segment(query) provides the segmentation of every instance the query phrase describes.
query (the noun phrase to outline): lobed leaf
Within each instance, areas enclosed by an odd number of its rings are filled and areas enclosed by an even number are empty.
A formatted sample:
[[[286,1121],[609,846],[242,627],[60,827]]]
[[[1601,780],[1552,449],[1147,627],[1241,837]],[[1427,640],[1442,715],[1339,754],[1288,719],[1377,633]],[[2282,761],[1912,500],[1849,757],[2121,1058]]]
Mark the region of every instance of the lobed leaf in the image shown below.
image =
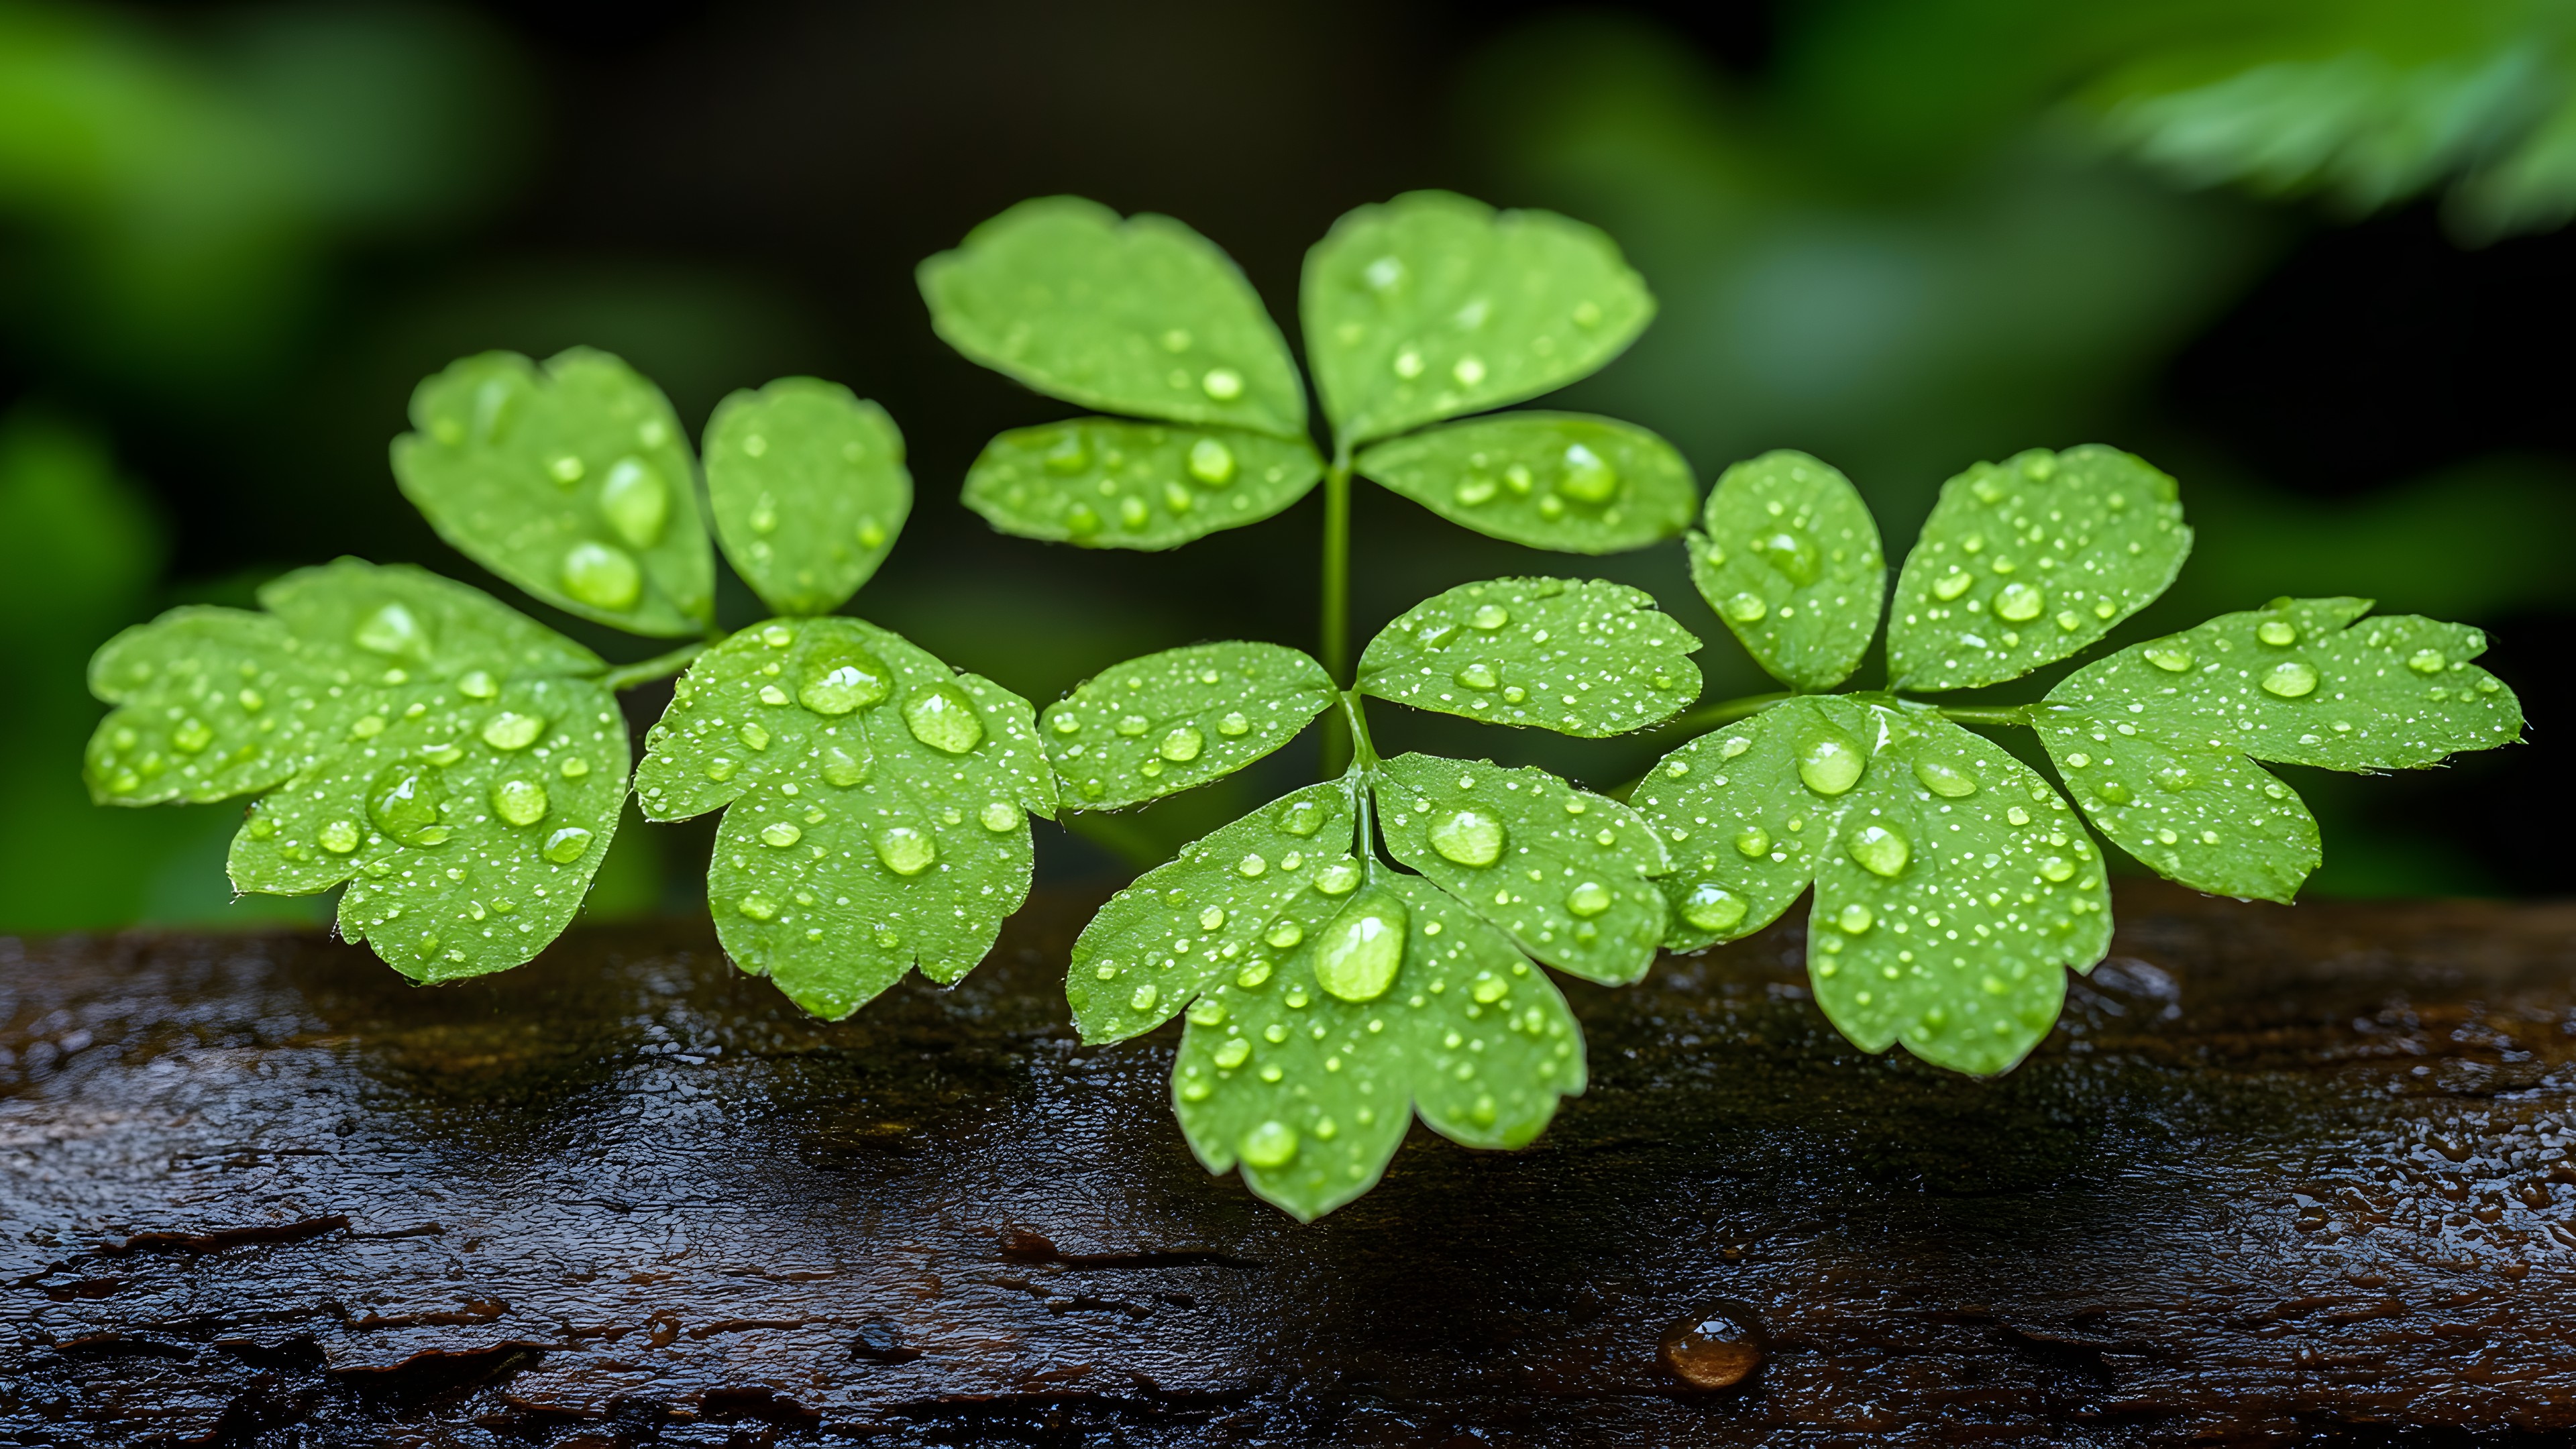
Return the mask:
[[[2519,739],[2523,714],[2514,693],[2492,675],[2470,663],[2487,645],[2481,630],[2412,616],[2365,618],[2368,600],[2278,599],[2263,609],[2225,615],[2185,632],[2132,647],[2077,671],[2053,689],[2032,722],[2078,803],[2107,834],[2160,874],[2197,888],[2237,896],[2287,901],[2320,860],[2314,822],[2289,788],[2250,762],[2262,760],[2350,771],[2427,766],[2457,751],[2495,747]]]
[[[1536,397],[1593,373],[1624,349],[1653,316],[1655,301],[1606,233],[1553,213],[1532,210],[1503,212],[1454,193],[1421,190],[1347,213],[1306,256],[1301,302],[1309,362],[1337,441],[1349,448],[1427,423]]]
[[[1603,581],[1509,578],[1458,586],[1425,601],[1387,625],[1365,649],[1357,672],[1360,692],[1413,707],[1514,726],[1539,727],[1574,736],[1603,737],[1650,727],[1676,714],[1696,699],[1702,683],[1697,667],[1688,657],[1701,643],[1655,607],[1652,597],[1640,590]]]
[[[1692,532],[1688,544],[1693,584],[1765,671],[1803,691],[1827,690],[1849,677],[1876,631],[1885,585],[1885,566],[1878,530],[1865,503],[1841,472],[1802,452],[1777,450],[1727,468],[1707,500],[1703,532]]]
[[[939,336],[964,355],[1044,393],[1089,407],[1179,422],[1241,428],[1302,441],[1306,416],[1304,391],[1283,339],[1240,269],[1213,243],[1177,220],[1145,213],[1127,219],[1085,198],[1062,196],[1022,202],[974,229],[959,248],[924,260],[917,278]]]
[[[1948,481],[1901,573],[1890,619],[1888,650],[1892,689],[1939,692],[2004,682],[2078,653],[2169,587],[2189,553],[2193,532],[2183,523],[2174,480],[2130,454],[2096,444],[2056,453],[2032,449],[1999,465],[1982,463]]]
[[[1374,866],[1337,913],[1256,979],[1222,978],[1191,1009],[1174,1071],[1176,1111],[1195,1152],[1212,1173],[1239,1169],[1251,1191],[1303,1220],[1312,1220],[1372,1188],[1404,1135],[1412,1111],[1443,1136],[1472,1147],[1525,1146],[1551,1119],[1559,1098],[1582,1092],[1586,1075],[1579,1028],[1554,985],[1495,928],[1431,883]]]
[[[1368,448],[1356,460],[1357,471],[1457,524],[1506,541],[1565,552],[1601,554],[1642,547],[1680,533],[1691,517],[1696,495],[1688,465],[1671,445],[1645,429],[1611,419],[1579,414],[1527,411],[1439,426]]]
[[[421,383],[410,402],[414,430],[394,440],[391,460],[402,490],[450,544],[530,594],[572,613],[634,633],[671,636],[699,633],[713,614],[713,562],[696,504],[694,466],[676,416],[659,390],[614,355],[575,347],[538,366],[517,353],[491,352],[459,360]]]
[[[1356,821],[1355,780],[1349,778],[1304,787],[1196,841],[1116,895],[1097,912],[1074,945],[1066,992],[1080,1036],[1088,1044],[1123,1040],[1159,1026],[1224,977],[1246,991],[1258,988],[1289,954],[1343,909],[1361,880],[1361,867],[1351,854]]]
[[[1804,788],[1797,769],[1803,744],[1836,735],[1859,740],[1863,717],[1847,699],[1800,697],[1786,701],[1679,747],[1649,770],[1632,792],[1630,804],[1651,829],[1661,832],[1677,867],[1658,881],[1672,908],[1664,944],[1673,950],[1694,950],[1751,935],[1776,919],[1807,888],[1814,874],[1809,844],[1820,839],[1818,798]]]
[[[237,890],[302,895],[345,884],[339,928],[411,977],[435,982],[522,965],[562,931],[578,908],[614,830],[630,764],[625,729],[597,657],[476,590],[416,569],[346,560],[285,575],[260,591],[269,612],[184,608],[118,635],[92,661],[92,690],[116,707],[90,741],[86,774],[101,803],[137,805],[173,800],[208,801],[267,790],[234,839],[228,864]]]
[[[1508,932],[1519,949],[1542,962],[1607,985],[1632,983],[1651,966],[1668,921],[1665,899],[1650,879],[1672,865],[1653,828],[1620,803],[1570,786],[1546,772],[1411,754],[1385,761],[1372,772],[1379,827],[1390,853]]]
[[[760,389],[736,391],[719,404],[706,429],[705,464],[711,513],[725,556],[770,608],[785,615],[827,615],[845,603],[879,568],[908,517],[913,492],[901,432],[882,408],[839,385],[810,378],[783,378]]]
[[[1148,550],[1174,548],[1203,535],[1268,519],[1304,497],[1324,471],[1311,444],[1236,429],[1169,427],[1104,418],[1084,418],[1002,433],[989,443],[969,471],[963,500],[1001,532],[1048,541]]]
[[[1117,665],[1083,684],[1045,712],[1041,734],[1049,761],[1064,785],[1063,804],[1070,809],[1114,809],[1188,790],[1230,774],[1276,751],[1339,698],[1331,677],[1301,651],[1268,644],[1231,641],[1169,650]]]
[[[897,635],[852,618],[777,620],[739,632],[697,659],[648,737],[638,796],[647,818],[672,821],[730,805],[719,829],[707,887],[720,941],[744,970],[770,977],[792,1000],[820,1017],[846,1017],[917,965],[932,981],[954,982],[980,961],[1030,885],[1032,846],[1026,813],[1053,814],[1055,794],[1028,703],[975,675],[960,673]]]

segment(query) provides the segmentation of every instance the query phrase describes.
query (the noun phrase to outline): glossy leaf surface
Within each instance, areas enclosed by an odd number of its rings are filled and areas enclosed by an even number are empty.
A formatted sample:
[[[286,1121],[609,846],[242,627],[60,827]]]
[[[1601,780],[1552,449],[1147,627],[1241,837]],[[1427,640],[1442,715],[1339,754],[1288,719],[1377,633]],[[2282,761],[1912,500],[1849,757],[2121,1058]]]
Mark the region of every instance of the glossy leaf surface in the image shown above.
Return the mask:
[[[1373,446],[1357,457],[1357,472],[1465,527],[1509,542],[1570,553],[1601,554],[1639,548],[1679,534],[1691,518],[1696,496],[1688,465],[1670,443],[1635,425],[1580,414],[1526,411],[1438,426]]]
[[[737,391],[719,404],[707,427],[705,461],[711,513],[727,559],[771,609],[787,615],[826,614],[838,609],[872,576],[894,545],[911,508],[912,486],[900,431],[881,406],[855,397],[843,386],[810,378],[785,378],[754,391]]]
[[[1643,777],[1631,794],[1631,806],[1662,836],[1676,868],[1659,880],[1672,912],[1665,943],[1674,950],[1691,950],[1749,935],[1771,923],[1806,890],[1813,877],[1812,845],[1823,838],[1820,799],[1804,788],[1798,773],[1799,753],[1813,742],[1838,736],[1858,744],[1865,719],[1849,701],[1827,698],[1794,698],[1698,738],[1671,752]]]
[[[1698,698],[1702,678],[1688,655],[1701,645],[1641,590],[1601,581],[1511,578],[1462,585],[1427,600],[1393,621],[1369,644],[1360,661],[1357,687],[1366,694],[1409,706],[1507,725],[1543,728],[1580,737],[1604,737],[1646,728],[1674,715]]]
[[[1764,670],[1801,690],[1827,690],[1849,677],[1875,634],[1885,585],[1885,566],[1879,533],[1866,505],[1841,472],[1803,453],[1781,449],[1728,468],[1707,500],[1702,530],[1691,534],[1688,545],[1693,584]]]
[[[1267,519],[1301,499],[1322,475],[1323,462],[1308,443],[1233,429],[1175,427],[1089,417],[1002,433],[990,442],[968,472],[964,501],[1004,534],[1086,546],[1156,550],[1173,548],[1209,533]]]
[[[1072,809],[1114,809],[1190,789],[1237,771],[1283,746],[1338,697],[1331,680],[1318,663],[1300,651],[1263,643],[1229,641],[1170,650],[1119,664],[1079,686],[1070,697],[1046,709],[1041,733],[1048,757],[1063,785],[1063,804]]]

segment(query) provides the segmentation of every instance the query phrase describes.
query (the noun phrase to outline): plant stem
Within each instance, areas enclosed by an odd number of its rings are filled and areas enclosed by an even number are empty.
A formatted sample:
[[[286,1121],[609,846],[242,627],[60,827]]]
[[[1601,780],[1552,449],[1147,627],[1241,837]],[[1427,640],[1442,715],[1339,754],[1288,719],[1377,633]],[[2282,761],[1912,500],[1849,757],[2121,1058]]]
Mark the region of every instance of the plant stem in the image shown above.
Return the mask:
[[[1373,771],[1379,762],[1368,728],[1363,704],[1356,690],[1346,690],[1341,695],[1342,709],[1338,712],[1345,722],[1356,753],[1356,759],[1363,772]],[[1357,826],[1356,837],[1363,862],[1372,861],[1375,847],[1375,828],[1373,808],[1373,790],[1365,779],[1356,793]]]
[[[683,645],[664,654],[628,665],[612,669],[603,676],[602,682],[613,691],[622,691],[638,685],[673,676],[685,668],[711,644],[707,640]]]
[[[1714,704],[1678,717],[1657,728],[1657,733],[1685,731],[1696,733],[1746,717],[1794,697],[1793,693],[1784,691],[1743,697]]]
[[[1944,706],[1936,706],[1939,714],[1946,719],[1957,723],[1996,726],[2028,726],[2030,722],[2030,707],[2025,705],[2013,706]]]
[[[1351,680],[1348,647],[1350,492],[1351,470],[1347,451],[1338,450],[1324,477],[1325,508],[1321,582],[1319,659],[1337,686],[1347,685]],[[1322,773],[1329,778],[1343,773],[1352,755],[1346,709],[1327,716],[1322,725]]]

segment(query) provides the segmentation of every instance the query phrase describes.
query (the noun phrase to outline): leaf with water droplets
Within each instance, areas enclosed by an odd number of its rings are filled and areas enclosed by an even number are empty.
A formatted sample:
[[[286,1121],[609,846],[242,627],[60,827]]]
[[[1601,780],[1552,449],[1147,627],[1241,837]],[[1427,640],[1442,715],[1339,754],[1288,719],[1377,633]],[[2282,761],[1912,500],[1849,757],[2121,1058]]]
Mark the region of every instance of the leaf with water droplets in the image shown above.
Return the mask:
[[[1162,550],[1217,531],[1269,519],[1304,496],[1322,474],[1323,463],[1310,444],[1237,429],[1174,427],[1103,418],[1083,418],[1002,433],[989,443],[969,471],[963,500],[1002,533],[1087,547]]]
[[[1186,423],[1239,428],[1303,441],[1306,397],[1282,336],[1234,262],[1209,240],[1175,219],[1146,213],[1127,218],[1083,198],[1061,196],[1022,202],[974,229],[959,248],[924,260],[917,277],[939,336],[962,354],[1044,393],[1098,409]]]
[[[702,633],[713,610],[713,558],[696,503],[694,463],[672,407],[654,385],[609,353],[575,347],[538,366],[517,353],[493,352],[461,359],[419,384],[409,410],[415,430],[394,440],[391,462],[403,491],[449,543],[531,595],[575,614],[638,634],[675,636]]]
[[[1389,437],[1425,423],[1535,398],[1595,372],[1626,348],[1655,313],[1654,298],[1606,233],[1558,214],[1534,210],[1503,211],[1452,193],[1422,190],[1348,212],[1308,254],[1300,296],[1308,357],[1336,437],[1347,447]]]
[[[1520,950],[1549,965],[1606,985],[1638,980],[1650,966],[1668,925],[1665,898],[1652,879],[1672,864],[1651,826],[1616,801],[1575,788],[1544,771],[1410,754],[1380,763],[1373,775],[1379,828],[1391,855],[1437,883],[1510,934]]]
[[[266,614],[219,608],[184,608],[116,636],[92,661],[92,689],[115,708],[89,743],[87,778],[102,804],[208,801],[266,790],[235,837],[228,861],[236,890],[304,895],[347,884],[339,909],[340,930],[416,980],[447,980],[521,965],[561,933],[578,907],[614,830],[627,779],[628,738],[596,656],[477,591],[423,571],[347,560],[286,575],[260,590]]]
[[[2102,857],[2064,801],[2042,778],[1993,743],[1925,711],[1862,707],[1869,764],[1824,816],[1825,837],[1815,848],[1816,897],[1808,926],[1809,972],[1819,1005],[1847,1038],[1873,1052],[1899,1041],[1923,1060],[1975,1075],[2001,1073],[2022,1059],[2053,1027],[2065,994],[2064,967],[2088,971],[2107,951],[2112,923]]]
[[[1822,785],[1850,788],[1834,771],[1844,749],[1857,759],[1868,718],[1859,705],[1833,697],[1795,697],[1692,741],[1659,760],[1632,790],[1630,805],[1664,841],[1676,868],[1658,880],[1673,913],[1664,943],[1674,950],[1693,950],[1750,935],[1773,921],[1808,887],[1814,872],[1812,848],[1826,833],[1823,821],[1836,796],[1808,787],[1800,775],[1802,762]]]
[[[1412,707],[1513,726],[1541,728],[1582,737],[1610,737],[1655,725],[1686,708],[1700,694],[1701,676],[1689,656],[1701,642],[1657,609],[1650,594],[1604,581],[1508,578],[1458,586],[1425,601],[1390,623],[1363,651],[1357,686],[1364,693]]]
[[[1338,698],[1332,681],[1319,664],[1300,651],[1270,644],[1230,641],[1169,650],[1112,666],[1045,711],[1040,734],[1062,786],[1062,805],[1071,810],[1115,809],[1187,790],[1229,775],[1279,749]]]
[[[2296,795],[2252,760],[2352,771],[2425,767],[2459,751],[2490,748],[2519,740],[2523,715],[2514,692],[2471,661],[2487,647],[2482,630],[2413,616],[2366,617],[2368,600],[2280,599],[2263,609],[2224,615],[2185,632],[2131,647],[2079,670],[2054,688],[2032,722],[2079,806],[2117,843],[2161,874],[2201,890],[2287,902],[2320,859],[2315,824]]]
[[[1827,690],[1848,678],[1875,634],[1886,580],[1880,535],[1866,505],[1841,472],[1802,452],[1778,450],[1727,468],[1706,503],[1703,530],[1691,533],[1688,546],[1693,584],[1764,670],[1803,691]]]
[[[1511,542],[1563,552],[1601,554],[1639,548],[1679,534],[1691,518],[1696,494],[1688,464],[1670,444],[1647,430],[1617,420],[1570,413],[1522,411],[1435,427],[1368,448],[1356,460],[1357,471],[1462,526]]]
[[[1497,928],[1427,881],[1374,867],[1343,907],[1256,980],[1221,974],[1191,1009],[1173,1073],[1176,1112],[1196,1154],[1212,1173],[1239,1169],[1253,1193],[1308,1222],[1374,1187],[1416,1111],[1434,1131],[1468,1147],[1515,1148],[1532,1141],[1551,1119],[1560,1098],[1581,1093],[1586,1079],[1581,1031],[1553,983]]]
[[[1982,463],[1948,481],[1900,575],[1890,617],[1888,651],[1893,688],[1939,692],[2004,682],[2080,652],[2168,588],[2190,551],[2193,534],[2183,521],[2174,480],[2132,454],[2088,444],[2061,453],[2032,449],[1998,465]]]
[[[826,614],[836,609],[877,571],[908,517],[913,492],[900,431],[882,408],[835,383],[791,376],[759,389],[737,391],[719,404],[706,429],[705,455],[710,508],[725,556],[770,608],[788,615]]]
[[[961,674],[900,636],[853,618],[775,620],[740,631],[698,658],[676,688],[672,707],[649,733],[637,794],[647,818],[672,821],[726,806],[708,873],[709,904],[725,950],[745,971],[768,976],[797,1004],[822,1018],[845,1018],[917,965],[930,980],[953,983],[980,961],[1029,888],[1033,845],[1026,815],[1055,812],[1054,788],[1028,702],[975,675]]]
[[[1203,837],[1111,898],[1086,926],[1074,947],[1065,990],[1082,1039],[1090,1044],[1125,1040],[1167,1021],[1221,979],[1255,989],[1352,900],[1363,875],[1352,853],[1355,826],[1354,781],[1347,779],[1305,786]]]

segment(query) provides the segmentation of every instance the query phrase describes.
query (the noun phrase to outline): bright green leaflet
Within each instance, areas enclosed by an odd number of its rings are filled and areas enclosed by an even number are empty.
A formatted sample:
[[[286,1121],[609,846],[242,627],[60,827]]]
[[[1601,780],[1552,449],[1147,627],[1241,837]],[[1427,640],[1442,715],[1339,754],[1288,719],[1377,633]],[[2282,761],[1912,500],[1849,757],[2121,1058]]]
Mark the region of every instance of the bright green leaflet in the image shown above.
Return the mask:
[[[1845,777],[1807,772],[1826,837],[1814,849],[1816,888],[1808,933],[1810,974],[1819,1005],[1847,1039],[1872,1052],[1901,1040],[1916,1057],[1980,1076],[2009,1070],[2051,1031],[2064,999],[2064,967],[2087,971],[2108,951],[2111,923],[2103,861],[2065,801],[2038,776],[1995,745],[1923,709],[1853,706],[1869,761],[1839,794],[1816,789]]]
[[[1847,700],[1797,697],[1686,744],[1659,761],[1633,789],[1630,804],[1666,841],[1677,868],[1659,881],[1673,909],[1665,944],[1673,950],[1693,950],[1750,935],[1775,920],[1807,888],[1814,874],[1811,846],[1823,838],[1819,798],[1804,787],[1799,772],[1801,757],[1821,744],[1820,765],[1843,749],[1858,761],[1863,717]]]
[[[1461,585],[1425,601],[1390,623],[1364,650],[1357,675],[1361,692],[1412,707],[1514,726],[1533,726],[1582,737],[1604,737],[1642,729],[1673,716],[1697,698],[1703,681],[1689,656],[1701,643],[1657,608],[1642,590],[1600,581],[1512,578]]]
[[[1609,418],[1528,410],[1437,427],[1368,448],[1356,460],[1357,471],[1461,526],[1526,546],[1598,555],[1637,548],[1677,535],[1688,525],[1697,496],[1688,464],[1670,444],[1644,429]]]
[[[1236,429],[1172,427],[1101,418],[1085,418],[1002,433],[990,442],[971,468],[964,489],[964,501],[1002,532],[1047,541],[1148,550],[1174,548],[1211,532],[1267,519],[1304,497],[1324,471],[1322,461],[1309,444]]]
[[[2101,639],[2113,626],[2163,593],[2188,556],[2193,534],[2184,523],[2174,480],[2136,457],[2110,448],[2090,444],[2060,453],[2031,449],[2000,464],[1981,464],[1948,481],[1901,573],[1891,613],[1888,646],[1891,687],[1911,691],[1951,690],[2004,682],[2073,655]]]
[[[1229,775],[1282,747],[1338,697],[1322,667],[1301,651],[1263,643],[1225,642],[1171,650],[1119,664],[1079,686],[1071,696],[1046,709],[1041,734],[1049,761],[1063,783],[1062,804],[1071,809],[1114,809],[1186,790]]]
[[[1586,1070],[1579,1030],[1555,986],[1496,929],[1428,882],[1373,866],[1339,912],[1249,986],[1242,975],[1221,979],[1190,1011],[1174,1074],[1177,1116],[1203,1165],[1217,1174],[1239,1167],[1253,1192],[1302,1220],[1311,1220],[1374,1187],[1416,1110],[1432,1129],[1466,1146],[1522,1147],[1544,1129],[1561,1097],[1582,1092]],[[1334,952],[1378,930],[1379,960],[1396,957],[1395,971],[1368,1000],[1349,1000],[1324,988],[1336,975]]]
[[[460,360],[419,384],[409,410],[415,429],[392,443],[392,465],[403,491],[450,544],[535,597],[575,614],[634,633],[670,636],[702,634],[713,614],[713,562],[696,503],[694,465],[676,416],[659,390],[615,356],[575,347],[538,366],[517,353],[492,352]]]
[[[836,384],[809,378],[785,378],[756,391],[736,391],[719,404],[706,429],[705,464],[711,513],[726,557],[772,610],[789,615],[829,614],[847,600],[882,564],[908,516],[913,492],[900,431],[882,408]]]
[[[2489,748],[2519,739],[2523,714],[2513,691],[2472,663],[2487,642],[2478,629],[2411,616],[2365,618],[2370,602],[2356,599],[2282,599],[2264,609],[2225,615],[2185,632],[2127,649],[2078,671],[2054,688],[2032,722],[2079,804],[2116,841],[2161,874],[2205,890],[2285,901],[2318,860],[2314,826],[2293,793],[2250,760],[2303,764],[2348,771],[2423,767],[2461,750]]]
[[[1595,372],[1623,350],[1652,318],[1655,304],[1644,283],[1604,232],[1542,210],[1502,212],[1454,193],[1412,192],[1344,215],[1307,256],[1300,300],[1309,361],[1337,442],[1350,448],[1434,421],[1537,397]]]
[[[1875,633],[1886,579],[1880,536],[1866,505],[1841,472],[1803,453],[1780,449],[1728,468],[1707,500],[1703,531],[1692,532],[1688,545],[1693,584],[1758,663],[1773,676],[1804,691],[1828,690],[1848,678]]]
[[[1053,814],[1056,797],[1027,702],[974,675],[961,674],[899,636],[852,618],[777,620],[738,633],[697,660],[649,737],[638,792],[647,818],[672,821],[727,804],[709,871],[709,897],[720,939],[730,956],[818,1017],[848,1016],[916,965],[932,980],[952,983],[978,963],[1028,890],[1033,852],[1026,813]]]
[[[1627,984],[1645,974],[1667,929],[1667,902],[1652,880],[1672,865],[1653,828],[1616,801],[1572,787],[1544,771],[1410,754],[1382,762],[1372,770],[1380,830],[1391,854],[1450,892],[1508,932],[1520,950],[1549,965],[1604,984]]]
[[[938,334],[963,354],[1036,390],[1089,407],[1186,423],[1235,427],[1302,441],[1306,422],[1305,394],[1283,339],[1239,268],[1215,245],[1179,221],[1146,213],[1121,221],[1115,212],[1079,197],[1055,197],[1022,202],[974,229],[959,248],[923,261],[917,277]]]
[[[419,570],[346,561],[289,574],[261,590],[268,613],[188,608],[119,634],[92,661],[93,690],[118,707],[99,727],[89,747],[88,778],[102,803],[210,800],[263,791],[230,852],[231,878],[241,891],[304,895],[349,882],[340,904],[340,930],[416,980],[443,980],[506,969],[529,960],[568,925],[614,832],[629,767],[626,728],[592,654],[477,591]]]
[[[1124,1040],[1165,1022],[1222,978],[1248,991],[1260,987],[1290,953],[1343,910],[1362,878],[1352,852],[1355,824],[1354,781],[1346,779],[1316,784],[1294,792],[1186,846],[1176,859],[1149,872],[1105,903],[1076,941],[1067,978],[1067,996],[1082,1039],[1090,1044]]]

